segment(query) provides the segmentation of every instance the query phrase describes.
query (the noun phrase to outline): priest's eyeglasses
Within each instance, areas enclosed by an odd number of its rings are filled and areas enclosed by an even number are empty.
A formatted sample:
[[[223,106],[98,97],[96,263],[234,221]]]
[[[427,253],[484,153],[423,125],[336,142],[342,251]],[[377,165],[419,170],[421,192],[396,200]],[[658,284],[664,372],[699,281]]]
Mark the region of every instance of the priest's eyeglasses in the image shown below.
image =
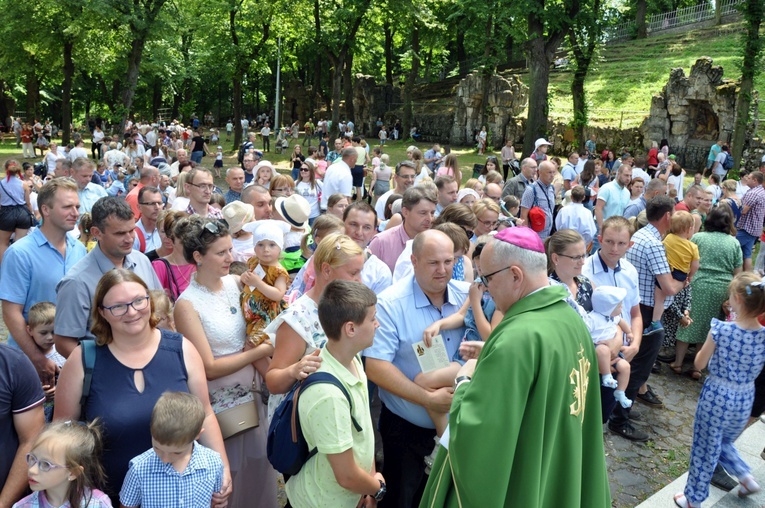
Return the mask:
[[[489,284],[492,277],[497,274],[501,272],[509,269],[513,267],[511,265],[486,275],[481,275],[480,278],[481,281],[484,286],[488,287]]]

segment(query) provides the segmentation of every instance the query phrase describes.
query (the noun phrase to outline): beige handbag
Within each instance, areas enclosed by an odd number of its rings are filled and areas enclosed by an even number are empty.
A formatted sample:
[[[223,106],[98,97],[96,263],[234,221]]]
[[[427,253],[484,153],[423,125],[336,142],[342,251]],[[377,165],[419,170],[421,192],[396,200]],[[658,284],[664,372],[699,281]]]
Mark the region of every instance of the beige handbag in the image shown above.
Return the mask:
[[[250,401],[222,411],[216,415],[223,439],[227,439],[245,431],[259,426],[259,417],[257,404],[255,400]]]

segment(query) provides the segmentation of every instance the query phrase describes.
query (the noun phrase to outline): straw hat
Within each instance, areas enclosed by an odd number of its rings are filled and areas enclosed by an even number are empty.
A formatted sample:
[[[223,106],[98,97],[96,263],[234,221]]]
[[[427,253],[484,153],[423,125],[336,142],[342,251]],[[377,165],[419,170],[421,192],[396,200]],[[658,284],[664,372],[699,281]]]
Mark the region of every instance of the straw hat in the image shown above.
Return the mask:
[[[274,207],[277,212],[284,218],[287,223],[296,228],[301,228],[308,230],[308,222],[311,210],[311,207],[307,200],[298,194],[294,194],[288,197],[278,197],[275,202]]]
[[[245,224],[251,222],[254,217],[254,208],[252,205],[239,201],[234,201],[224,206],[222,210],[223,217],[229,226],[229,232],[232,234],[239,232]]]

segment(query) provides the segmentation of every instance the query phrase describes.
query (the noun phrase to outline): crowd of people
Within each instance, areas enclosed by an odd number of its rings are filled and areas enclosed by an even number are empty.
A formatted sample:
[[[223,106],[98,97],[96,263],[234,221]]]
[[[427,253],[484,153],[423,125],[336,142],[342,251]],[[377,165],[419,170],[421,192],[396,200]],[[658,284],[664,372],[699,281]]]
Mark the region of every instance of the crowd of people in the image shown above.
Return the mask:
[[[383,141],[372,148],[344,121],[344,133],[329,145],[328,124],[307,120],[303,147],[295,143],[287,171],[280,171],[255,147],[256,133],[248,132],[236,165],[225,169],[226,188],[217,187],[214,173],[224,168],[222,153],[209,170],[202,162],[210,149],[200,130],[131,125],[102,152],[106,136],[87,154],[82,137],[50,163],[43,179],[16,161],[7,161],[0,191],[0,301],[9,336],[0,353],[0,506],[150,506],[277,507],[277,472],[269,442],[269,424],[294,401],[297,425],[311,453],[298,470],[283,476],[291,507],[422,506],[611,506],[603,443],[603,425],[621,438],[644,443],[651,435],[633,425],[635,401],[654,409],[664,404],[647,382],[664,360],[671,371],[698,380],[709,367],[697,410],[688,487],[674,498],[679,507],[698,506],[707,497],[710,481],[736,486],[743,497],[760,489],[732,444],[745,425],[765,410],[765,332],[758,320],[765,312],[764,252],[752,261],[765,219],[763,172],[741,172],[740,180],[726,179],[725,157],[710,157],[708,184],[702,171],[686,189],[681,168],[663,141],[642,157],[597,150],[595,137],[564,161],[547,153],[552,144],[540,137],[528,158],[517,157],[511,140],[466,180],[457,155],[435,144],[424,150],[412,144],[394,165]],[[298,396],[295,388],[318,372],[335,381],[310,383]],[[381,402],[379,421],[369,411],[374,397]],[[374,428],[379,428],[382,449],[375,453]],[[692,367],[685,368],[689,347],[696,349]]]

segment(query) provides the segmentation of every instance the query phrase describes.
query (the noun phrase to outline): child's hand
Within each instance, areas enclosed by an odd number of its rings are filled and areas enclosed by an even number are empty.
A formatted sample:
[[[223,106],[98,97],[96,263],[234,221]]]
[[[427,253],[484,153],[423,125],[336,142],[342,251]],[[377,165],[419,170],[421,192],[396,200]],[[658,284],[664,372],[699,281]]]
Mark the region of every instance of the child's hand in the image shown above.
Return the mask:
[[[50,402],[54,401],[56,388],[55,385],[51,386],[52,385],[43,385],[42,387],[44,391],[46,400],[46,402]]]
[[[683,314],[684,314],[682,318],[680,319],[679,323],[683,328],[688,327],[691,323],[692,325],[693,321],[690,317],[689,312],[689,310],[685,310]]]
[[[476,281],[471,284],[469,290],[469,296],[471,303],[476,299],[482,298],[484,293],[487,289],[480,281]]]
[[[240,275],[240,279],[243,284],[247,286],[256,286],[259,281],[260,283],[261,278],[251,270],[249,270]]]
[[[428,349],[432,344],[432,340],[435,336],[439,334],[441,325],[440,321],[436,321],[425,329],[423,333],[423,340],[425,344]]]
[[[520,227],[525,225],[525,221],[519,218],[516,218],[515,223],[516,226]]]
[[[626,334],[626,338],[627,344],[632,344],[632,343],[634,336],[631,332]]]
[[[477,359],[485,343],[482,341],[465,341],[460,344],[459,351],[461,356],[464,360]]]

